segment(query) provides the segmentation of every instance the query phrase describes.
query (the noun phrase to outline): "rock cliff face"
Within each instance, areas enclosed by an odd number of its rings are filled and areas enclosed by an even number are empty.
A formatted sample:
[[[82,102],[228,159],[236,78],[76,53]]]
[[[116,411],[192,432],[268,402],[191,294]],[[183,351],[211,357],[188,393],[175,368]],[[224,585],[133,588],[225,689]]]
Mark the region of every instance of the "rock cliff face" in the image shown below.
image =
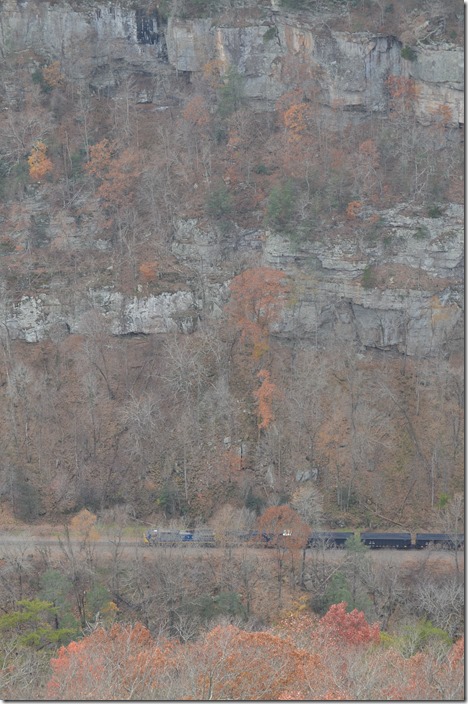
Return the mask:
[[[78,82],[85,81],[95,90],[110,94],[114,93],[123,79],[133,78],[132,88],[135,100],[143,102],[152,100],[154,91],[154,78],[162,69],[167,57],[164,33],[160,31],[157,15],[129,9],[115,3],[58,3],[6,0],[0,10],[0,34],[2,50],[6,53],[12,46],[17,51],[31,49],[50,61],[60,59],[66,66],[67,74]]]
[[[435,219],[413,211],[408,216],[404,207],[379,213],[379,230],[373,242],[362,237],[357,226],[355,237],[344,236],[338,228],[295,244],[263,230],[238,231],[228,237],[208,230],[195,220],[180,220],[174,234],[171,254],[197,274],[199,285],[188,283],[180,290],[128,297],[113,287],[69,293],[57,283],[24,297],[15,305],[4,305],[3,319],[12,337],[32,342],[42,339],[59,325],[74,333],[81,331],[83,315],[92,307],[100,307],[114,334],[167,332],[175,329],[191,332],[201,315],[214,315],[222,308],[229,278],[222,266],[225,250],[258,250],[266,265],[282,267],[295,282],[295,303],[287,309],[275,333],[284,337],[293,334],[320,345],[339,333],[340,340],[357,342],[361,348],[393,349],[411,355],[462,347],[463,208],[453,205]],[[353,120],[372,113],[385,115],[388,109],[387,77],[393,76],[413,77],[417,87],[417,114],[422,122],[430,122],[439,107],[448,105],[451,124],[463,123],[463,51],[455,46],[418,47],[412,61],[401,58],[402,43],[398,37],[333,31],[323,21],[294,17],[270,8],[254,18],[221,24],[212,19],[170,19],[166,26],[155,13],[149,14],[118,5],[91,3],[83,9],[77,4],[5,0],[0,9],[0,31],[2,51],[32,49],[48,59],[68,62],[67,72],[77,81],[87,81],[95,90],[112,94],[130,76],[134,102],[153,102],[163,95],[159,79],[166,72],[200,73],[207,61],[216,61],[222,71],[233,65],[245,78],[245,94],[259,110],[270,110],[279,96],[294,86],[302,86],[307,96],[326,108],[338,107]]]
[[[333,236],[328,244],[323,241],[305,246],[292,253],[290,244],[276,237],[269,237],[265,249],[265,260],[291,273],[301,292],[294,310],[288,312],[277,332],[307,337],[320,344],[334,336],[349,342],[354,341],[362,348],[393,349],[409,355],[422,355],[443,349],[453,351],[459,348],[463,337],[462,287],[463,245],[463,209],[452,205],[442,219],[403,216],[398,210],[381,212],[381,237],[374,243],[358,239],[341,241]]]
[[[403,214],[404,207],[382,212],[377,241],[370,241],[363,237],[348,238],[332,231],[323,233],[320,240],[292,244],[290,240],[266,231],[239,232],[235,246],[241,249],[244,238],[248,247],[260,248],[264,265],[282,268],[294,282],[294,303],[287,307],[274,333],[283,338],[303,339],[320,346],[338,338],[344,343],[356,343],[361,350],[372,348],[397,351],[409,355],[426,355],[443,350],[447,352],[460,351],[463,345],[463,208],[453,205],[439,218]],[[218,315],[226,299],[228,280],[223,281],[223,247],[213,232],[204,232],[194,220],[180,222],[173,244],[173,251],[184,265],[198,273],[199,286],[186,285],[185,290],[151,295],[126,296],[112,287],[69,292],[64,287],[23,297],[15,307],[6,311],[4,319],[12,337],[31,342],[43,339],[59,326],[75,333],[83,332],[87,313],[92,308],[101,310],[112,334],[183,332],[193,332],[201,315]]]
[[[193,74],[202,71],[206,62],[216,60],[223,69],[233,65],[245,79],[245,94],[266,110],[283,93],[295,85],[302,85],[324,104],[348,110],[382,112],[387,110],[386,80],[391,76],[408,76],[415,80],[419,116],[429,121],[438,106],[449,105],[453,123],[464,123],[464,51],[452,45],[418,46],[411,61],[401,58],[403,43],[397,37],[361,32],[332,31],[321,16],[311,20],[282,13],[278,9],[264,7],[260,17],[241,19],[238,14],[220,24],[214,19],[190,19],[170,18],[167,24],[155,12],[131,9],[117,3],[76,4],[40,2],[33,0],[4,0],[0,12],[0,34],[3,53],[13,46],[16,50],[33,49],[50,59],[69,60],[68,68],[76,79],[89,80],[96,89],[114,91],[124,76],[135,72],[146,78],[149,86],[163,70],[162,65],[167,61],[172,69]]]
[[[208,20],[170,20],[166,35],[169,61],[177,70],[198,73],[209,60],[217,61],[224,67],[235,65],[246,81],[245,94],[267,108],[293,84],[300,85],[323,104],[353,111],[386,113],[388,106],[388,90],[385,84],[389,76],[404,76],[414,78],[415,84],[419,117],[428,121],[440,105],[449,105],[453,123],[464,123],[463,87],[464,83],[464,58],[462,50],[454,48],[418,48],[417,57],[412,62],[401,57],[402,42],[393,36],[372,35],[367,32],[356,33],[332,31],[320,22],[308,27],[301,16],[301,23],[291,17],[274,14],[259,24],[252,23],[241,27],[215,26]]]

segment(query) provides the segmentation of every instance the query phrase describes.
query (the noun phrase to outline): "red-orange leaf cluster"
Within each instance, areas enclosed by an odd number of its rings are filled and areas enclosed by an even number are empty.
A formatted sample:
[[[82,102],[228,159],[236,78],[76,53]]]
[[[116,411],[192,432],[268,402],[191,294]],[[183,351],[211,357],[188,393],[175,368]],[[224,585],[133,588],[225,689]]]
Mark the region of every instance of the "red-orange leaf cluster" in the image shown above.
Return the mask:
[[[294,548],[303,548],[307,543],[308,538],[310,534],[310,527],[304,522],[296,511],[287,505],[281,505],[267,508],[257,522],[258,532],[271,535],[271,544],[281,547]],[[296,624],[296,619],[292,618],[291,622]]]
[[[30,178],[36,181],[39,181],[52,171],[53,167],[51,160],[46,156],[47,149],[46,145],[41,141],[38,141],[33,145],[31,153],[28,159]]]
[[[136,699],[145,694],[149,686],[156,691],[158,674],[167,657],[155,644],[148,630],[138,623],[134,627],[115,624],[108,630],[100,628],[81,640],[60,648],[57,657],[51,660],[53,675],[48,684],[47,693],[51,699],[97,699],[95,700],[126,698],[130,691]]]
[[[380,629],[378,624],[370,625],[366,621],[364,613],[355,609],[349,614],[346,610],[347,604],[344,602],[332,605],[327,613],[319,622],[319,627],[327,636],[332,641],[343,644],[361,644],[378,643],[380,636]]]
[[[419,700],[463,700],[463,639],[457,642],[445,656],[421,652],[407,659],[397,651],[380,646],[378,627],[368,624],[362,612],[346,613],[346,604],[333,605],[321,620],[311,615],[288,619],[273,630],[249,633],[234,626],[217,626],[196,641],[184,644],[177,641],[158,647],[147,629],[140,624],[133,626],[114,625],[108,630],[100,628],[81,640],[60,648],[57,657],[51,660],[53,675],[48,684],[47,696],[54,700],[105,699],[184,700]]]
[[[188,102],[183,111],[183,115],[184,119],[194,126],[199,127],[204,127],[210,124],[211,118],[207,103],[203,97],[198,95],[194,97]]]
[[[390,76],[387,81],[388,86],[391,98],[391,107],[394,112],[409,112],[413,109],[415,101],[418,95],[418,88],[414,80],[414,79],[401,76]]]
[[[134,194],[134,181],[138,173],[137,170],[138,156],[128,148],[119,154],[116,145],[105,138],[89,148],[90,157],[85,169],[98,179],[99,185],[97,191],[99,197],[109,205],[119,208],[128,204],[132,201]]]
[[[270,371],[263,369],[258,374],[258,376],[261,381],[261,385],[259,389],[253,392],[253,394],[257,402],[257,412],[259,417],[258,426],[261,429],[265,429],[269,426],[273,419],[273,414],[272,405],[274,397],[277,393],[277,387],[270,380]]]
[[[253,346],[254,355],[260,357],[268,347],[268,339],[271,325],[278,320],[285,303],[285,296],[288,291],[285,273],[268,267],[259,267],[246,270],[232,280],[230,286],[231,298],[226,308],[232,322],[241,333],[241,340]]]
[[[358,201],[350,201],[347,206],[346,211],[346,215],[348,219],[355,219],[357,216],[359,212],[362,207],[362,202]]]
[[[152,281],[155,279],[158,267],[158,262],[154,261],[147,261],[140,264],[139,269],[141,275],[144,281]]]

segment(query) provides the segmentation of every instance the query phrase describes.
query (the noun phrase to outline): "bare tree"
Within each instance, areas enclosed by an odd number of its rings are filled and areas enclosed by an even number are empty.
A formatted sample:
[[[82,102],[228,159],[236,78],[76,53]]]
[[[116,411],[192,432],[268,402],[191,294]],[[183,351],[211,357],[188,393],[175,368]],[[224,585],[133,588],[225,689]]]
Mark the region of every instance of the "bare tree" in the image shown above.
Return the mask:
[[[464,589],[463,584],[450,578],[447,578],[442,581],[438,580],[427,581],[419,585],[416,593],[418,609],[419,613],[426,615],[432,622],[436,626],[446,631],[451,637],[460,636],[463,632],[464,606]]]

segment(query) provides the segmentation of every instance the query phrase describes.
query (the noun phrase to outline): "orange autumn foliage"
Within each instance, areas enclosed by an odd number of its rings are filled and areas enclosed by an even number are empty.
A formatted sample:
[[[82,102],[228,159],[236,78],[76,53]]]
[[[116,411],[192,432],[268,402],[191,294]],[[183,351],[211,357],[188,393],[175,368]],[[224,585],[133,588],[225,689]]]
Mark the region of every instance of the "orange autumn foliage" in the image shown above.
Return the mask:
[[[211,118],[207,103],[206,102],[203,97],[198,95],[194,97],[188,102],[183,111],[182,114],[185,120],[194,126],[199,127],[204,127],[210,124]]]
[[[401,76],[390,76],[387,81],[388,86],[391,99],[391,111],[398,113],[404,113],[409,112],[413,109],[415,101],[419,93],[418,88],[414,80],[414,79]]]
[[[286,92],[280,96],[276,102],[275,107],[276,110],[284,124],[284,120],[283,116],[292,106],[297,105],[302,103],[304,99],[304,94],[303,90],[297,88]]]
[[[286,127],[291,133],[294,138],[299,139],[301,134],[307,129],[307,117],[309,110],[309,105],[305,103],[301,103],[290,107],[283,115],[283,120]]]
[[[30,178],[38,182],[54,169],[51,160],[46,156],[47,148],[43,141],[38,141],[33,145],[31,153],[28,158],[29,172]]]
[[[83,540],[96,540],[99,538],[99,534],[96,528],[97,517],[92,513],[86,509],[83,509],[70,520],[70,528],[73,533],[78,535]]]
[[[230,287],[231,299],[226,307],[231,323],[241,332],[241,342],[252,345],[254,356],[259,357],[268,349],[268,337],[272,324],[279,320],[280,315],[285,303],[285,297],[288,291],[285,273],[266,267],[259,267],[246,270],[237,276],[231,281]]]
[[[270,372],[262,368],[258,374],[258,376],[261,381],[261,385],[259,389],[253,392],[254,397],[257,403],[257,413],[259,417],[258,426],[261,429],[265,429],[269,426],[273,419],[273,415],[272,404],[274,397],[277,393],[277,387],[270,380]]]
[[[347,605],[345,601],[340,603],[332,605],[327,613],[319,622],[319,631],[327,637],[331,642],[342,644],[350,644],[354,645],[361,644],[378,643],[380,638],[380,629],[378,624],[369,625],[366,620],[364,613],[355,609],[350,614],[346,610]]]
[[[152,281],[155,279],[158,267],[158,262],[154,261],[150,261],[144,262],[139,266],[139,271],[144,281]]]
[[[281,505],[267,508],[257,522],[257,526],[259,533],[266,533],[272,536],[270,544],[280,547],[291,548],[303,548],[307,543],[310,533],[310,528],[302,519],[296,511],[287,505]],[[289,621],[295,622],[294,618]]]
[[[349,700],[463,700],[464,665],[464,641],[459,639],[446,655],[420,652],[408,659],[395,650],[380,646],[378,627],[369,624],[361,612],[346,613],[346,604],[334,604],[321,620],[312,614],[289,617],[273,629],[260,632],[249,632],[231,625],[219,625],[193,642],[166,641],[161,645],[156,644],[148,630],[140,624],[133,626],[115,625],[108,629],[99,628],[79,641],[59,649],[57,656],[51,660],[52,676],[47,687],[47,697],[57,700],[97,699],[194,700],[304,700],[308,701]]]
[[[87,172],[96,177],[99,183],[97,194],[108,205],[118,208],[129,204],[132,200],[135,192],[134,181],[137,176],[138,155],[128,148],[119,154],[115,143],[111,142],[107,139],[104,139],[89,148],[89,160],[85,167]]]
[[[357,216],[359,212],[362,207],[362,202],[358,201],[350,201],[347,206],[346,211],[346,217],[349,219],[355,219]]]
[[[55,61],[43,68],[42,73],[44,81],[52,88],[56,88],[64,86],[64,77],[60,69],[60,61]]]
[[[189,646],[182,657],[181,650],[179,662],[185,662],[186,668],[196,669],[192,676],[192,687],[187,698],[195,700],[276,700],[283,691],[292,687],[296,681],[301,679],[304,664],[317,659],[298,649],[287,639],[279,637],[269,632],[247,632],[231,625],[216,627],[197,643]]]
[[[81,640],[60,648],[56,657],[51,660],[53,674],[47,686],[47,695],[52,699],[111,699],[126,698],[131,691],[136,699],[157,687],[157,676],[167,657],[155,644],[148,630],[138,623],[134,626],[113,625],[109,630],[99,628]]]

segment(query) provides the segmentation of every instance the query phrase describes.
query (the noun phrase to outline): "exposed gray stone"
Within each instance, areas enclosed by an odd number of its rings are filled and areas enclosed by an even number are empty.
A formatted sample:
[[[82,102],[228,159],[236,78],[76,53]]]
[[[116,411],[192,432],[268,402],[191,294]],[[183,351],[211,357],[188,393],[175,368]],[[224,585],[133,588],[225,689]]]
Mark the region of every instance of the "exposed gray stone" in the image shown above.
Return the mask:
[[[194,273],[194,282],[185,281],[183,290],[162,292],[157,295],[129,296],[110,288],[70,294],[56,279],[45,292],[27,296],[5,308],[4,319],[11,336],[33,342],[44,338],[57,328],[80,333],[84,316],[93,306],[102,311],[113,334],[168,332],[174,330],[193,331],[199,316],[220,316],[228,293],[229,275],[223,267],[227,258],[262,251],[264,264],[283,269],[295,284],[294,303],[287,307],[274,333],[285,338],[293,334],[324,345],[334,340],[413,354],[429,354],[449,345],[462,345],[463,312],[462,279],[464,235],[464,214],[462,206],[446,206],[441,217],[431,219],[424,213],[407,215],[403,206],[378,213],[382,233],[371,243],[360,234],[357,220],[355,236],[321,235],[321,240],[304,238],[298,245],[269,231],[232,227],[226,234],[187,218],[176,223],[171,253]],[[429,122],[440,106],[449,106],[451,121],[463,122],[463,51],[449,46],[417,47],[416,61],[401,59],[402,42],[396,37],[331,31],[322,20],[289,15],[280,11],[257,20],[239,21],[221,26],[210,18],[190,20],[170,19],[165,38],[154,20],[147,24],[142,41],[141,16],[119,5],[102,3],[77,9],[80,4],[3,1],[0,16],[0,40],[2,51],[34,49],[50,60],[65,56],[70,77],[86,81],[97,90],[117,91],[123,77],[130,77],[135,103],[157,100],[160,72],[201,72],[208,60],[216,59],[223,70],[232,65],[245,77],[245,96],[267,110],[273,106],[278,96],[298,84],[317,104],[355,110],[357,114],[387,111],[387,77],[403,75],[415,79],[417,86],[417,112],[420,119]],[[106,252],[111,243],[97,239],[99,234],[58,213],[51,216],[47,232],[53,247],[67,249],[93,246]],[[363,286],[363,275],[369,267],[390,268],[399,266],[406,274],[395,282],[390,272],[387,285]],[[66,232],[66,241],[60,242],[60,231]],[[164,65],[167,40],[168,67]],[[166,103],[154,109],[167,109]]]

